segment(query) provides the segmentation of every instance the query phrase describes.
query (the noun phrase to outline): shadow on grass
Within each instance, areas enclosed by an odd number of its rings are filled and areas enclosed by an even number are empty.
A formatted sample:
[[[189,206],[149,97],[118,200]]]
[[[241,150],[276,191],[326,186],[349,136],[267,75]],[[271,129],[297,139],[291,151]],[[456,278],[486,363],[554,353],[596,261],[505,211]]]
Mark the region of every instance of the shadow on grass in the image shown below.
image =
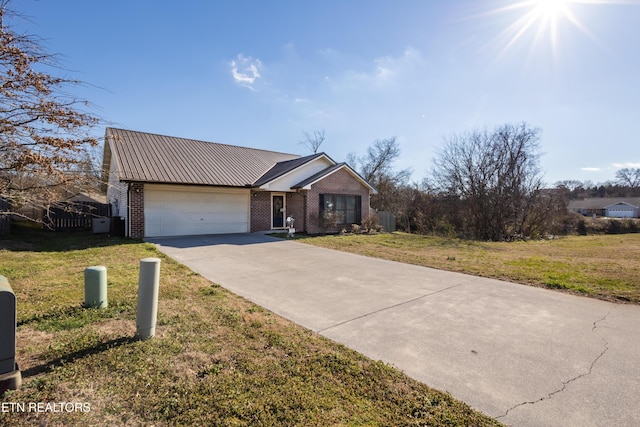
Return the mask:
[[[103,352],[109,349],[136,342],[140,340],[139,338],[134,336],[135,337],[122,337],[110,340],[93,347],[84,349],[62,356],[40,365],[32,367],[21,372],[23,378],[28,378],[40,374],[49,372],[59,366],[76,361],[85,357]]]
[[[0,249],[5,249],[15,252],[62,252],[108,246],[140,243],[141,239],[134,239],[122,237],[111,236],[107,234],[95,234],[89,231],[78,231],[58,232],[50,231],[24,226],[13,226],[10,235],[0,236]]]
[[[80,313],[86,309],[81,305],[76,306],[71,306],[51,312],[38,314],[25,319],[19,320],[17,321],[16,326],[18,327],[29,324],[35,322],[45,321],[58,318],[62,318],[76,315]]]
[[[110,319],[117,315],[132,312],[136,306],[125,302],[111,301],[108,306],[103,308],[91,307],[87,307],[83,304],[76,305],[63,308],[57,308],[52,311],[37,314],[21,319],[19,318],[16,324],[19,327],[36,322],[39,324],[35,327],[41,330],[65,330],[78,328],[96,321]]]

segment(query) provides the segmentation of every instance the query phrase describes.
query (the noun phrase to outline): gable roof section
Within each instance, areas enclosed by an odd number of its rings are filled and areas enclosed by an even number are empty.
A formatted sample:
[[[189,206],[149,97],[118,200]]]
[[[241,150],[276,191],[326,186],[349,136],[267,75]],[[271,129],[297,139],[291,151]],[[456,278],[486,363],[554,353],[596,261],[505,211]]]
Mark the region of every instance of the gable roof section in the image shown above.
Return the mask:
[[[181,138],[113,128],[107,128],[105,138],[105,156],[103,163],[108,174],[108,163],[115,161],[120,181],[148,182],[243,187],[249,186],[279,163],[300,159],[298,155]]]
[[[308,189],[314,184],[339,170],[344,169],[348,172],[355,178],[362,183],[365,187],[369,188],[370,192],[374,194],[378,193],[376,189],[372,186],[354,170],[346,163],[342,162],[334,165],[317,173],[310,177],[293,186],[292,188],[297,189]]]
[[[636,207],[640,207],[640,197],[622,197],[618,198],[612,197],[602,197],[598,198],[590,198],[575,200],[571,200],[569,203],[569,210],[586,209],[605,209],[619,203],[627,204]]]
[[[605,209],[613,207],[613,206],[624,205],[634,208],[638,209],[640,207],[624,201],[620,201],[604,206]]]
[[[283,161],[277,163],[257,180],[253,184],[254,187],[259,187],[284,175],[312,161],[325,156],[332,164],[336,163],[324,153],[315,154],[291,160]]]

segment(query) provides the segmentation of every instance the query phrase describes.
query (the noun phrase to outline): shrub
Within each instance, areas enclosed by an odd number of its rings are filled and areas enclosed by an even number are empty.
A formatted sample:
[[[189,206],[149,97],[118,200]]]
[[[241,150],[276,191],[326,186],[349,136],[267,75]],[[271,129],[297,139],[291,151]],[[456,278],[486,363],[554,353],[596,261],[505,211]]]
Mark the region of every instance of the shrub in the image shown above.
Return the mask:
[[[374,232],[382,228],[378,222],[378,218],[376,214],[372,213],[364,219],[363,219],[361,224],[363,229],[368,231],[369,232],[374,231]]]

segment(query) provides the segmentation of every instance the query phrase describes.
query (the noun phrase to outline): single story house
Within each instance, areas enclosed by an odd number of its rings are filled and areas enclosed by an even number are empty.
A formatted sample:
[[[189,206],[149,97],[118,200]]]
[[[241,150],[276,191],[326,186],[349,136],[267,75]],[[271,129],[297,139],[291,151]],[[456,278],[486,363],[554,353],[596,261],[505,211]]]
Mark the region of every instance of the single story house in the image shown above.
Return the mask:
[[[640,217],[640,197],[625,197],[619,198],[602,197],[598,198],[589,198],[577,200],[571,200],[569,203],[569,211],[588,216],[600,216],[614,218],[636,218]]]
[[[150,237],[249,232],[285,229],[287,216],[294,217],[296,230],[315,234],[327,230],[323,218],[334,218],[333,231],[359,223],[370,214],[370,196],[377,191],[346,163],[337,163],[324,153],[304,156],[147,133],[107,127],[105,135],[103,169],[108,204],[112,204],[112,215],[124,218],[126,235],[135,238]]]

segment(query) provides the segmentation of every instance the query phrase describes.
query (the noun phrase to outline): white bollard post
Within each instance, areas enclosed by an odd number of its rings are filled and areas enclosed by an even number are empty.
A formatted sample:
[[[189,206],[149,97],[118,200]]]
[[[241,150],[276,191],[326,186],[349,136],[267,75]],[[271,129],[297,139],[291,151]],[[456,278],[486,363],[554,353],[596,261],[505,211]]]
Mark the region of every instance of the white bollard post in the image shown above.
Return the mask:
[[[158,294],[159,290],[160,262],[160,258],[145,258],[140,260],[140,266],[137,309],[137,336],[143,340],[154,336],[157,316]]]

